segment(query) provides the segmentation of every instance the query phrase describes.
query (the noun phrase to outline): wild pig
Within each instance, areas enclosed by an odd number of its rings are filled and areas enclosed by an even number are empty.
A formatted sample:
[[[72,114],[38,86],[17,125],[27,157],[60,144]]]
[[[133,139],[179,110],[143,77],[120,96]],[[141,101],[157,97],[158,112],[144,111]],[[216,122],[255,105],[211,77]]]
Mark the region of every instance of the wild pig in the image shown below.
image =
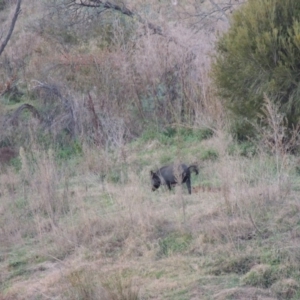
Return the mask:
[[[159,188],[161,184],[169,186],[168,187],[170,191],[171,190],[171,186],[175,184],[182,183],[186,183],[188,190],[189,194],[191,194],[191,171],[193,171],[197,174],[199,173],[198,168],[196,165],[190,165],[189,167],[185,164],[173,164],[171,165],[165,166],[160,168],[160,169],[155,172],[151,171],[150,174],[151,175],[152,191],[153,191]]]

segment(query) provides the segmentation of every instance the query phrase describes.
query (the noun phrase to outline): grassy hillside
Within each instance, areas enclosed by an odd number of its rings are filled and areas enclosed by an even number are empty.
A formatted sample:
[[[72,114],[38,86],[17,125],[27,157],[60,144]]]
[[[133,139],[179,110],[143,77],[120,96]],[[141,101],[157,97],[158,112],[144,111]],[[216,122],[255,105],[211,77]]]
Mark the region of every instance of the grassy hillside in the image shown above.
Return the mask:
[[[299,267],[298,247],[299,207],[297,195],[300,185],[297,162],[292,156],[280,157],[278,170],[275,157],[262,152],[253,156],[220,132],[204,140],[198,132],[183,135],[163,136],[149,140],[142,138],[109,155],[97,149],[87,149],[82,155],[65,162],[57,161],[50,150],[46,152],[36,149],[34,156],[21,150],[21,168],[18,173],[12,166],[1,173],[1,283],[2,299],[42,299],[46,298],[69,299],[252,299],[299,299]],[[149,170],[175,159],[201,164],[200,175],[192,177],[193,193],[189,196],[185,186],[177,187],[171,192],[164,188],[151,193]]]
[[[284,120],[266,98],[266,120],[270,126],[261,130],[258,140],[237,143],[228,131],[229,123],[209,78],[210,56],[218,29],[226,29],[230,9],[218,20],[209,18],[212,7],[211,1],[152,1],[151,5],[138,1],[126,1],[126,6],[141,16],[130,19],[111,10],[74,24],[72,11],[57,9],[58,1],[23,0],[21,14],[12,38],[1,58],[0,83],[0,284],[0,300],[57,299],[129,300],[134,299],[300,299],[299,243],[300,233],[298,193],[300,189],[299,157],[291,154],[283,142]],[[179,161],[200,166],[199,176],[192,175],[192,195],[188,194],[185,185],[176,187],[170,192],[164,186],[152,193],[149,172],[167,164]],[[13,3],[0,2],[0,22],[5,25],[14,8]],[[3,149],[15,154],[13,159],[3,159]],[[164,34],[156,34],[147,21],[159,27]],[[293,150],[298,142],[295,136],[287,141]],[[223,1],[213,1],[221,6]]]

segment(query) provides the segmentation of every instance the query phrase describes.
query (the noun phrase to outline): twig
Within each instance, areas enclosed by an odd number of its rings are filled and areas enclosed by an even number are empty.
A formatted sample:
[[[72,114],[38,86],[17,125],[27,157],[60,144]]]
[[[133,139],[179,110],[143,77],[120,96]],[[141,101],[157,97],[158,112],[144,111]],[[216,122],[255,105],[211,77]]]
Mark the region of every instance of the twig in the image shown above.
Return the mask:
[[[2,53],[7,45],[7,44],[10,39],[14,29],[19,13],[20,15],[21,9],[21,0],[18,0],[16,7],[15,13],[14,13],[8,33],[6,37],[2,43],[0,47],[0,57]]]

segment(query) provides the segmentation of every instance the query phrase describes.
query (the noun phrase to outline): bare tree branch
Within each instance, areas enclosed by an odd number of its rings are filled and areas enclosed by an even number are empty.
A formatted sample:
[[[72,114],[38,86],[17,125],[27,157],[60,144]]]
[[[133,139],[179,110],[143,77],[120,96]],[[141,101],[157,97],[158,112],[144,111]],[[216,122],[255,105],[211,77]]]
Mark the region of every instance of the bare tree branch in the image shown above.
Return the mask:
[[[22,111],[26,110],[30,111],[33,117],[37,119],[41,122],[43,119],[43,118],[39,112],[33,105],[25,103],[26,104],[23,104],[15,110],[13,114],[9,119],[7,122],[7,124],[11,124],[16,125],[18,124],[18,120],[20,115],[22,112]]]
[[[178,11],[180,17],[186,20],[189,20],[190,26],[197,31],[198,31],[206,27],[209,27],[219,21],[225,22],[226,26],[229,24],[229,13],[231,13],[241,5],[245,3],[245,0],[229,0],[223,1],[209,0],[209,5],[204,6],[196,2],[193,8],[194,11],[190,11],[181,5],[180,4],[181,11]]]
[[[21,11],[21,0],[18,0],[16,7],[11,23],[8,33],[6,37],[2,43],[0,47],[0,57],[2,53],[7,45],[7,44],[10,39],[12,34],[18,17]]]
[[[216,9],[218,11],[221,13],[226,21],[229,22],[229,21],[228,17],[224,11],[214,0],[210,0],[210,2]]]
[[[110,1],[94,0],[69,0],[65,1],[65,6],[69,9],[73,10],[74,14],[78,16],[79,14],[80,8],[92,8],[99,9],[98,14],[100,14],[108,10],[110,10],[115,11],[132,18],[136,18],[137,21],[144,25],[149,29],[155,34],[163,35],[161,27],[154,24],[148,21],[143,18],[136,12],[126,7],[125,4],[121,5],[111,3]]]

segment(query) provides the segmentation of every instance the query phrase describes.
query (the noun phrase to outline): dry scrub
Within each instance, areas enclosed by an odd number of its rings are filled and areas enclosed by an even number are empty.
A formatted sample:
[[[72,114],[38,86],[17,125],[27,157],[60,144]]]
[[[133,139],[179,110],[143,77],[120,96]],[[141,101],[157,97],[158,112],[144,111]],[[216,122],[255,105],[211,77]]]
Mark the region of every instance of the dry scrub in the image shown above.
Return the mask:
[[[297,227],[299,207],[296,201],[296,176],[291,169],[286,169],[286,182],[280,182],[280,190],[285,189],[285,194],[279,192],[276,170],[276,158],[261,154],[250,159],[236,155],[229,155],[224,152],[217,161],[208,161],[200,171],[200,177],[205,174],[205,181],[218,182],[214,190],[201,190],[189,196],[184,187],[178,187],[171,193],[163,189],[156,192],[151,192],[147,168],[136,174],[135,163],[141,154],[131,152],[130,163],[123,171],[127,179],[113,184],[106,175],[116,167],[111,156],[89,148],[82,160],[76,162],[75,173],[71,164],[58,165],[51,151],[46,152],[36,149],[32,153],[21,149],[22,168],[18,174],[9,167],[1,175],[1,251],[4,255],[0,265],[2,290],[7,300],[12,295],[18,299],[27,299],[34,296],[53,297],[59,295],[64,299],[136,299],[140,297],[171,298],[184,290],[188,298],[194,294],[204,299],[214,296],[218,299],[229,293],[266,295],[294,295],[298,294],[297,278],[299,261],[295,251],[299,235]],[[216,284],[212,290],[205,282],[202,291],[195,289],[196,282],[212,276],[226,285]],[[210,141],[221,154],[224,145],[220,136]],[[222,292],[229,284],[228,279],[235,282],[239,290]],[[257,289],[243,289],[244,285],[251,285]],[[259,289],[272,287],[272,292]],[[284,290],[278,290],[284,284]]]
[[[299,161],[288,151],[298,146],[297,129],[290,135],[286,134],[284,120],[266,97],[264,126],[260,128],[260,142],[254,141],[255,154],[242,150],[243,144],[237,144],[227,129],[229,125],[220,102],[215,96],[209,77],[210,55],[214,34],[207,31],[192,31],[187,20],[176,19],[182,15],[182,6],[159,1],[147,15],[148,7],[141,1],[129,2],[147,17],[157,20],[167,35],[150,34],[145,28],[117,18],[103,17],[98,23],[90,22],[69,29],[67,18],[59,18],[59,14],[44,14],[44,1],[24,1],[24,10],[7,51],[0,76],[3,83],[12,81],[17,90],[12,94],[5,94],[0,107],[1,142],[5,146],[15,145],[9,164],[1,165],[0,174],[0,294],[0,299],[163,299],[266,299],[299,299],[300,274],[298,249],[300,236],[298,195],[299,185]],[[170,192],[162,188],[151,193],[149,171],[168,162],[199,163],[200,175],[192,178],[193,193],[188,195],[185,186],[178,186]],[[20,106],[18,101],[32,103],[41,118],[34,118],[23,110],[14,118]],[[185,12],[198,12],[194,3],[187,1]],[[72,155],[65,157],[69,145],[73,145]],[[209,130],[209,134],[195,134]]]

